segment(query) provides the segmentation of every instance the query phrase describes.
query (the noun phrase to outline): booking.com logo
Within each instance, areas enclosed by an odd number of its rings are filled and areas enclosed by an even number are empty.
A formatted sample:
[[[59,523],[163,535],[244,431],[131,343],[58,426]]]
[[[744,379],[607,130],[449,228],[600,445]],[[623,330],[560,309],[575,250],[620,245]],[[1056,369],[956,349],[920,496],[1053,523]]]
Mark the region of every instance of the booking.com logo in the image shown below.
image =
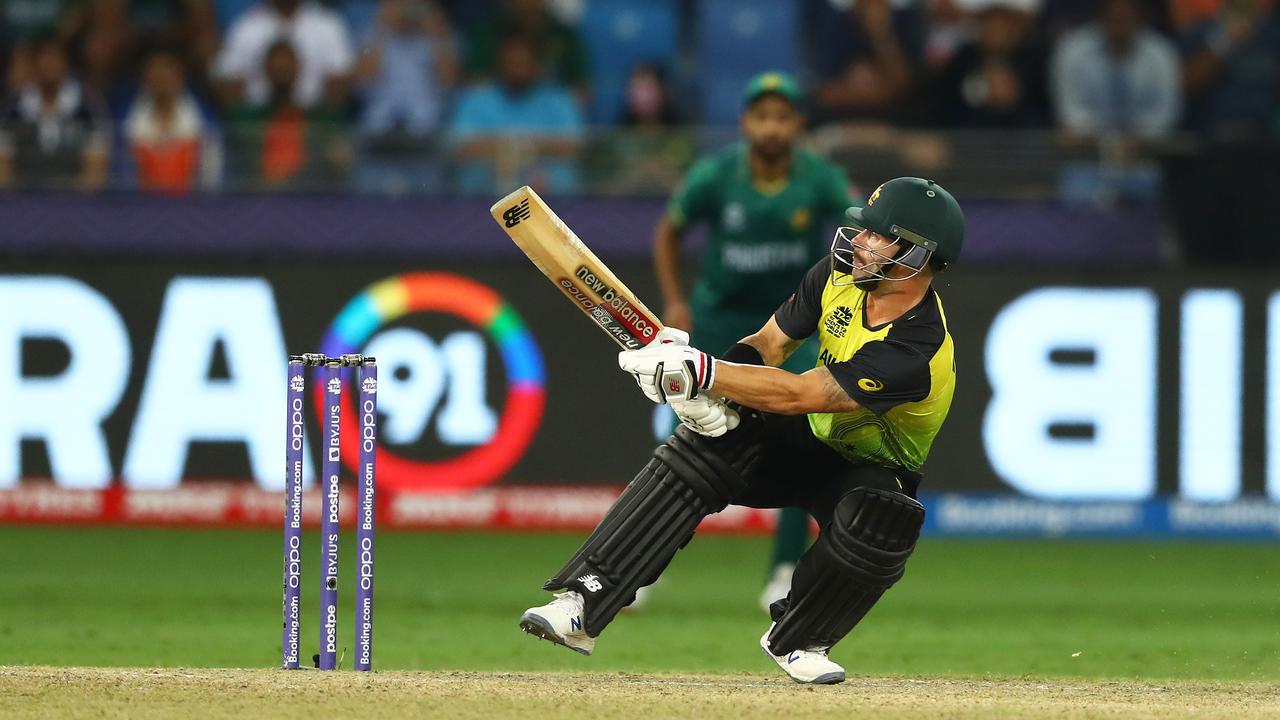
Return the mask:
[[[545,373],[541,353],[519,314],[492,289],[467,278],[447,273],[419,272],[389,278],[369,286],[342,309],[326,333],[319,350],[330,357],[359,352],[377,357],[380,368],[380,406],[382,443],[376,455],[380,486],[395,491],[456,491],[479,487],[497,480],[521,458],[537,431],[543,414],[545,398]],[[378,333],[380,328],[412,313],[444,313],[459,317],[480,330],[456,332],[437,342],[412,328],[395,328]],[[432,417],[443,444],[470,448],[455,457],[436,461],[413,460],[393,453],[384,446],[411,443],[421,437]],[[485,402],[485,336],[500,350],[507,381],[506,397],[500,415]],[[342,399],[342,435],[358,437],[354,403],[349,394]],[[342,448],[343,464],[355,471],[359,447],[350,443]],[[312,401],[318,417],[323,417],[324,398],[321,384],[316,382]]]

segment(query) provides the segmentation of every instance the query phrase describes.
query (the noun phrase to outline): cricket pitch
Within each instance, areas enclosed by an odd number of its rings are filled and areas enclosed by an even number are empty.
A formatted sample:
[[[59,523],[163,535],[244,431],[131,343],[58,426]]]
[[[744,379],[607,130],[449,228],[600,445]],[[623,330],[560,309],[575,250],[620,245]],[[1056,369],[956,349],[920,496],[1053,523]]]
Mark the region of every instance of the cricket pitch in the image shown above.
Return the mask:
[[[779,676],[754,674],[686,675],[611,673],[338,672],[226,669],[0,667],[0,716],[13,719],[40,718],[294,718],[312,720],[317,717],[466,718],[559,717],[569,710],[601,720],[636,717],[722,719],[853,716],[883,718],[1262,718],[1280,715],[1280,688],[1268,683],[1172,681],[1168,682],[854,677],[840,686],[804,687]]]

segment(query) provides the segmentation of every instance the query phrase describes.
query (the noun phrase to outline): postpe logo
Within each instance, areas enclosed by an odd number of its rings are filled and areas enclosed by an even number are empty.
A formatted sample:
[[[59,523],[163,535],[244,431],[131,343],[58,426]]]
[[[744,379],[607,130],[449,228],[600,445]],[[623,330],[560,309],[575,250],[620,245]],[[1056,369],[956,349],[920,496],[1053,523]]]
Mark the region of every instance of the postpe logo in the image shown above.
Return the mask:
[[[455,491],[479,487],[497,480],[521,458],[539,429],[545,402],[545,372],[542,357],[534,338],[515,309],[490,287],[464,277],[448,273],[422,272],[396,276],[374,283],[351,300],[336,316],[318,350],[331,357],[360,352],[379,356],[379,366],[386,367],[385,350],[390,346],[421,346],[433,341],[412,329],[389,329],[382,338],[376,337],[380,329],[409,315],[434,313],[455,316],[476,329],[465,333],[471,347],[483,353],[483,337],[497,347],[505,370],[506,390],[500,413],[477,432],[473,426],[464,443],[458,441],[459,453],[446,459],[425,461],[405,457],[388,448],[387,438],[398,426],[390,421],[381,429],[376,457],[379,486],[396,491]],[[467,372],[470,394],[483,406],[483,360],[464,355],[452,369]],[[343,393],[341,424],[343,437],[360,437],[352,393]],[[341,457],[344,464],[358,475],[360,442],[343,442]],[[379,399],[380,409],[387,410],[404,398],[395,398],[394,376],[383,376],[380,388],[387,397]],[[316,382],[312,401],[318,416],[323,419],[324,387]],[[446,373],[434,363],[420,363],[409,371]],[[407,333],[415,336],[392,344],[385,336]],[[413,415],[430,416],[433,407],[415,407]],[[444,383],[447,378],[442,374],[436,380]],[[366,393],[375,389],[366,383]]]

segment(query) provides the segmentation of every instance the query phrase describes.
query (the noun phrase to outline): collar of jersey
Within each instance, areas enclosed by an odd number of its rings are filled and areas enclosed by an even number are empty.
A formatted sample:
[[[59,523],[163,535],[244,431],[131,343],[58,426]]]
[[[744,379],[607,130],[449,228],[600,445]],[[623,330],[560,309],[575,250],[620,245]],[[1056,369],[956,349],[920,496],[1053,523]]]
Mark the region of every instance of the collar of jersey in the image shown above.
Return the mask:
[[[868,293],[862,290],[862,295],[859,300],[860,308],[860,318],[863,328],[870,332],[877,332],[886,328],[901,319],[910,317],[924,306],[925,302],[931,299],[934,294],[934,290],[931,285],[926,290],[926,292],[918,303],[902,313],[900,316],[876,326],[869,326],[867,320],[867,305],[866,300]]]

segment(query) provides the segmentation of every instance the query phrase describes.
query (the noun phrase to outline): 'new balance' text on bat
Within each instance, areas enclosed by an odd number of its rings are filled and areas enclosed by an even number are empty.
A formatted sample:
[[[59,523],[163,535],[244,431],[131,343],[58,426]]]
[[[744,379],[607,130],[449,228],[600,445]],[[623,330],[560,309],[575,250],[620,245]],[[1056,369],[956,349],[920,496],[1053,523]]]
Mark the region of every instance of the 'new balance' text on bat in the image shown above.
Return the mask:
[[[529,258],[559,289],[624,349],[637,349],[648,345],[663,327],[655,315],[612,273],[530,187],[524,186],[510,194],[491,207],[491,214]]]

